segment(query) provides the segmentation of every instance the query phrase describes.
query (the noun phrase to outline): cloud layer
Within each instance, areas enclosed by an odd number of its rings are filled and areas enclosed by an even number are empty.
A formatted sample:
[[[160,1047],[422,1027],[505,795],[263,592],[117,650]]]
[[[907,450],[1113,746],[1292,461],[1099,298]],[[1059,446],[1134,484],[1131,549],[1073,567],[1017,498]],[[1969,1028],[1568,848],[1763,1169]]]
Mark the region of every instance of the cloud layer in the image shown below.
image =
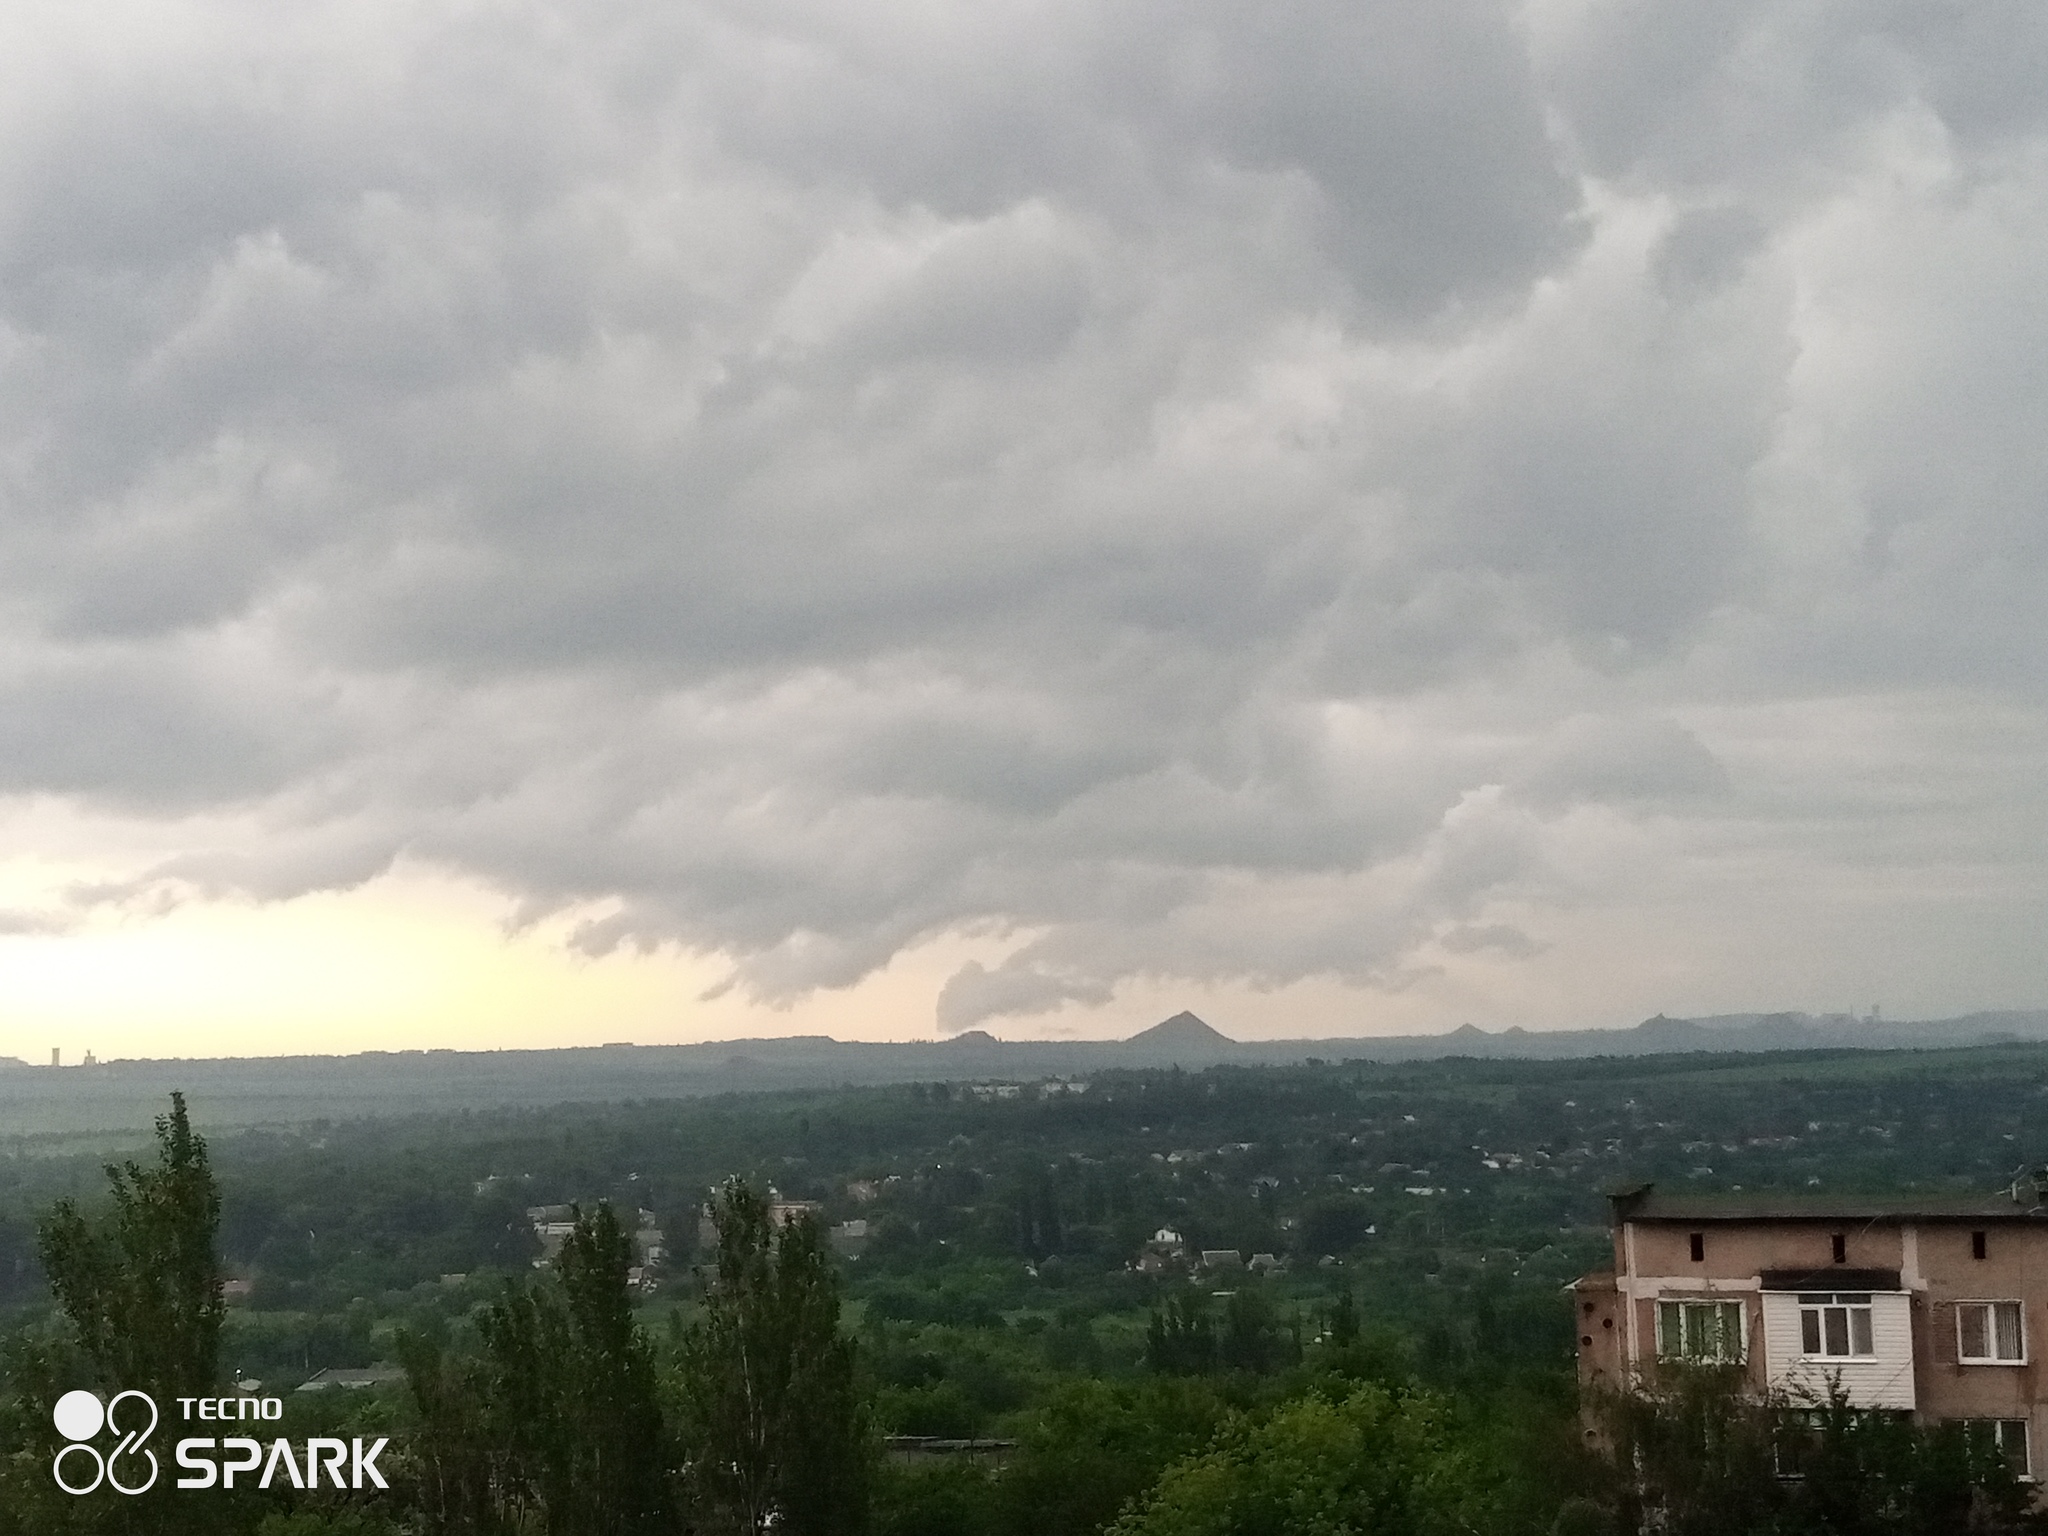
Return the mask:
[[[502,889],[526,921],[572,912],[583,948],[676,945],[729,960],[732,985],[769,1004],[860,981],[907,948],[958,934],[1007,941],[1003,960],[961,968],[936,1001],[944,1029],[1104,1002],[1134,978],[1397,987],[1464,956],[1511,968],[1543,952],[1545,914],[1593,915],[1697,881],[1702,915],[1767,865],[1772,900],[1839,916],[1873,868],[1923,890],[1968,877],[2020,934],[2048,908],[2039,786],[2048,626],[2048,20],[2036,7],[1738,3],[1673,11],[1606,0],[1304,4],[854,8],[817,0],[274,6],[220,1],[96,10],[26,3],[0,31],[0,795],[151,828],[106,877],[0,923],[33,932],[98,906],[354,886],[412,858]],[[1990,947],[1982,999],[2044,992],[2045,962],[2023,943]]]

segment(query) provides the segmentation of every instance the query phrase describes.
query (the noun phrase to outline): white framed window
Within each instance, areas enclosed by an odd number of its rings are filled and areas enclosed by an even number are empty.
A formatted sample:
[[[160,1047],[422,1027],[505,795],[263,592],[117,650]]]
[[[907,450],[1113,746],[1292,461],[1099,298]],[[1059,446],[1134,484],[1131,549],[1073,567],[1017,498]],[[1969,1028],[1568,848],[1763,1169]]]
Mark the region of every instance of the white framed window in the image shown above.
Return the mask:
[[[1973,1434],[1986,1437],[2002,1456],[2016,1479],[2032,1480],[2028,1421],[2024,1419],[1983,1419],[1966,1421],[1968,1430]]]
[[[1813,1358],[1846,1360],[1871,1357],[1875,1355],[1871,1297],[1868,1293],[1810,1293],[1799,1297],[1802,1355]]]
[[[1660,1300],[1657,1305],[1657,1349],[1661,1359],[1706,1364],[1741,1364],[1745,1356],[1746,1332],[1743,1303],[1736,1301],[1704,1300]]]
[[[2018,1301],[1994,1300],[1956,1303],[1958,1360],[1967,1364],[2023,1364],[2026,1360],[2025,1335],[2022,1304]]]

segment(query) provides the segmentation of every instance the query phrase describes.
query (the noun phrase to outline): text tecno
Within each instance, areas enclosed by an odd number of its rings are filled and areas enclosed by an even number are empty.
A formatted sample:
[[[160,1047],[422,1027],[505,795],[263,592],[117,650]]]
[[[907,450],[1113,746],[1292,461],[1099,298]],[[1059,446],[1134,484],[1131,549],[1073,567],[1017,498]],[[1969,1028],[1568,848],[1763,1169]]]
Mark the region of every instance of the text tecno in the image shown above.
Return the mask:
[[[185,1419],[217,1421],[256,1419],[274,1421],[282,1418],[282,1400],[274,1397],[261,1398],[240,1396],[236,1397],[204,1398],[181,1397],[176,1399]]]

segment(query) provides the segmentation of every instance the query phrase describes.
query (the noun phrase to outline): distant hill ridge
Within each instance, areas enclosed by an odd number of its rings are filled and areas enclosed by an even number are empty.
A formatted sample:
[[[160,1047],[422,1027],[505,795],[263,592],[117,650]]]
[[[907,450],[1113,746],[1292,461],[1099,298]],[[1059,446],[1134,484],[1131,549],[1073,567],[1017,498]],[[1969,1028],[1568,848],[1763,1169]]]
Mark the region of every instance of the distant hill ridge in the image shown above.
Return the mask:
[[[207,1125],[277,1123],[566,1102],[595,1102],[907,1081],[1076,1077],[1114,1068],[1283,1064],[1313,1059],[1395,1062],[1452,1057],[1542,1060],[1652,1054],[1862,1048],[1936,1048],[2048,1039],[2048,1010],[2015,1010],[1928,1021],[1889,1022],[1799,1013],[1746,1014],[1684,1019],[1656,1015],[1631,1028],[1540,1031],[1511,1027],[1491,1032],[1468,1024],[1448,1034],[1237,1041],[1186,1010],[1124,1040],[1003,1040],[980,1028],[943,1040],[890,1043],[842,1042],[827,1036],[752,1039],[685,1045],[607,1045],[546,1050],[369,1052],[352,1056],[103,1062],[90,1067],[44,1068],[0,1061],[0,1125],[9,1135],[146,1127],[173,1087],[190,1093],[196,1118]]]

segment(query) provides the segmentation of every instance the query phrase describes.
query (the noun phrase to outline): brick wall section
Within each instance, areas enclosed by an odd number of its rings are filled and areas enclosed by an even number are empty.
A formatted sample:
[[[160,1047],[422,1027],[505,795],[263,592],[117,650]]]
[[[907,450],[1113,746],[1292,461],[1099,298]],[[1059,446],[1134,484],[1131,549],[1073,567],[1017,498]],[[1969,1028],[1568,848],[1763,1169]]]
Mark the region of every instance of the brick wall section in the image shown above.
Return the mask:
[[[1785,1375],[1788,1340],[1798,1336],[1781,1318],[1777,1327],[1775,1368],[1764,1337],[1763,1276],[1778,1271],[1773,1291],[1877,1290],[1865,1280],[1831,1287],[1830,1276],[1852,1281],[1855,1271],[1896,1271],[1910,1320],[1911,1400],[1920,1419],[2028,1419],[2035,1473],[2048,1477],[2048,1406],[2041,1362],[2048,1345],[2048,1207],[1992,1200],[1954,1211],[1931,1210],[1907,1201],[1794,1211],[1656,1198],[1646,1189],[1616,1198],[1615,1270],[1590,1273],[1573,1286],[1580,1382],[1590,1394],[1656,1376],[1656,1301],[1686,1298],[1742,1301],[1748,1330],[1747,1376],[1760,1391],[1773,1367]],[[2020,1364],[1964,1364],[1958,1359],[1956,1309],[1958,1302],[2016,1300],[2023,1308],[2026,1360]],[[1984,1257],[1977,1258],[1972,1235],[1982,1233]],[[1797,1303],[1773,1303],[1782,1313]]]

